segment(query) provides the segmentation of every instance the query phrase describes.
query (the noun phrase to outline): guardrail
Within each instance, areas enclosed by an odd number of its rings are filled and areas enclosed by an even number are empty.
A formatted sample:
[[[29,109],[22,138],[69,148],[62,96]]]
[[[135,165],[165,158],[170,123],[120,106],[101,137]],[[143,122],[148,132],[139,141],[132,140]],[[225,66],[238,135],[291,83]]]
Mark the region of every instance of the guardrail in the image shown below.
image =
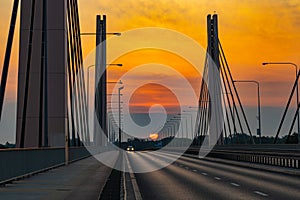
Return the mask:
[[[0,185],[15,180],[37,173],[51,169],[65,164],[65,148],[32,148],[30,149],[10,149],[0,150]],[[69,149],[69,160],[70,162],[74,161],[90,156],[89,150],[88,152],[85,147],[79,147],[75,148],[71,147]]]
[[[300,152],[299,146],[295,145],[270,145],[267,147],[256,145],[252,145],[254,146],[249,145],[244,147],[240,146],[216,146],[207,156],[210,157],[240,161],[261,164],[291,168],[300,169]],[[187,150],[186,154],[187,153],[194,154],[198,154],[199,150],[199,147],[192,147]]]

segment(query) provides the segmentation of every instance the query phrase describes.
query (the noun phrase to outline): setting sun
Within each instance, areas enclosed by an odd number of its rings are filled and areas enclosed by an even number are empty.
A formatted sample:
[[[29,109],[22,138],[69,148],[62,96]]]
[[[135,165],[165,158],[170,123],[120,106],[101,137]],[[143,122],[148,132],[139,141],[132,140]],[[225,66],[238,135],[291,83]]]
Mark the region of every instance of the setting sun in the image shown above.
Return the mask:
[[[154,134],[150,134],[149,137],[150,139],[154,141],[158,139],[159,135],[156,133],[152,133]]]

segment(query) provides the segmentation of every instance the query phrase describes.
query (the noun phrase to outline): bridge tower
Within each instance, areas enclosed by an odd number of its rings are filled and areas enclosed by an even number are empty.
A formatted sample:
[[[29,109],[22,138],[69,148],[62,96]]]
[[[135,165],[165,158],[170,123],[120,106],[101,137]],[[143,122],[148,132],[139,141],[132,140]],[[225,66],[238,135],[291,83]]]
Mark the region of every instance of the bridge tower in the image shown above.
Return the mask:
[[[219,49],[218,26],[218,18],[216,14],[212,15],[214,16],[208,15],[207,18],[207,25],[208,45],[207,52],[209,56],[207,61],[208,67],[208,78],[207,82],[209,91],[210,118],[209,127],[209,131],[210,135],[209,140],[209,144],[222,144],[223,137],[222,133],[218,133],[223,129],[223,115],[221,99],[221,92],[220,65],[220,59],[219,61],[220,53]]]
[[[89,144],[89,137],[87,124],[86,103],[86,97],[81,46],[79,21],[77,0],[22,0],[21,4],[19,58],[19,63],[17,101],[17,122],[16,145],[21,148],[28,147],[45,147],[49,146],[54,147],[69,145],[75,146],[79,146],[85,143]]]
[[[95,73],[95,80],[97,80],[95,83],[95,114],[96,116],[94,126],[94,144],[98,146],[106,143],[107,139],[105,139],[105,135],[107,138],[107,82],[107,73],[106,69],[107,65],[106,60],[106,15],[101,16],[97,14],[96,19],[96,40]]]
[[[196,122],[195,125],[195,134],[197,145],[207,144],[211,145],[218,144],[249,143],[254,143],[250,127],[234,81],[233,77],[220,41],[218,35],[218,16],[216,14],[207,16],[207,31],[208,39],[207,52],[204,69],[200,92],[198,109]],[[249,134],[249,139],[245,137],[244,141],[239,141],[238,132],[242,134],[246,134],[245,130],[247,130]]]

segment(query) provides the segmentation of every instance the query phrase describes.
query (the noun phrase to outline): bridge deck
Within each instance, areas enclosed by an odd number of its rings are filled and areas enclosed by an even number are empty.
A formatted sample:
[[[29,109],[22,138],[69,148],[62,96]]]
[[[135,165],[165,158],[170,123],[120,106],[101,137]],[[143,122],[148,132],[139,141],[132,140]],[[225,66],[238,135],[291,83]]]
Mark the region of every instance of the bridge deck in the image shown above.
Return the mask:
[[[73,199],[97,199],[103,188],[110,174],[112,169],[104,165],[92,157],[90,157],[65,166],[61,167],[21,180],[17,181],[0,188],[0,199],[15,200],[21,199],[25,200],[30,199]]]

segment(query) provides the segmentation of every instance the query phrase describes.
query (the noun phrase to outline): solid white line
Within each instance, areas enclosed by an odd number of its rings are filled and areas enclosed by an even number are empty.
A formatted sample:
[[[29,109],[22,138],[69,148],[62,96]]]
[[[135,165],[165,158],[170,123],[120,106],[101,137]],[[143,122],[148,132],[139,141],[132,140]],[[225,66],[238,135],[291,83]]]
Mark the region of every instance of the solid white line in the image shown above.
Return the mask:
[[[254,191],[254,193],[255,193],[262,196],[267,196],[269,195],[259,191]]]
[[[121,186],[120,199],[125,200],[127,200],[127,188],[126,184],[125,171],[125,161],[123,165],[122,168],[123,166],[122,173],[122,179],[121,177],[123,184],[123,189]],[[123,161],[125,157],[123,154]]]
[[[201,173],[201,174],[206,176],[208,174],[206,173]]]
[[[241,186],[239,184],[235,183],[231,183],[231,185],[238,187]]]
[[[125,188],[127,188],[126,184],[125,171],[122,172],[123,185],[123,189],[124,195],[123,199],[126,200],[127,200],[127,189]]]
[[[218,177],[214,177],[214,179],[219,180],[220,180],[222,179]]]
[[[134,173],[129,173],[130,177],[134,192],[134,195],[136,200],[142,200],[142,197],[137,183]],[[133,171],[130,164],[129,159],[128,160],[126,153],[125,156],[126,154],[126,159],[128,167],[128,171],[130,172],[134,172]]]

